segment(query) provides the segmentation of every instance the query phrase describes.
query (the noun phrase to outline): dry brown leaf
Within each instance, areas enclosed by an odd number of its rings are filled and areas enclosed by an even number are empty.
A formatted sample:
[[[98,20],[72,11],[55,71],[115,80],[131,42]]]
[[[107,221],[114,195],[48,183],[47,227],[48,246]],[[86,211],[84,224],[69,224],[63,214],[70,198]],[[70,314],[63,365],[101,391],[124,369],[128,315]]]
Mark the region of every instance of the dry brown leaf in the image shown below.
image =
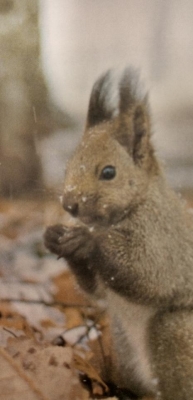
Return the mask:
[[[66,304],[70,304],[72,306],[64,308],[59,306],[60,311],[63,311],[65,315],[65,331],[76,327],[85,325],[85,318],[84,314],[87,314],[87,310],[84,306],[88,305],[88,299],[80,289],[73,274],[69,271],[64,271],[63,273],[52,279],[54,283],[57,288],[57,292],[54,297],[55,300]],[[81,306],[82,304],[83,308]]]
[[[35,382],[28,377],[23,370],[4,349],[0,348],[0,366],[1,364],[0,373],[0,400],[23,400],[25,399],[30,400],[48,400],[39,389],[36,385]]]
[[[19,369],[32,381],[44,396],[49,400],[73,400],[77,398],[84,400],[88,398],[87,393],[83,388],[79,381],[79,380],[72,363],[73,355],[73,350],[69,347],[64,348],[60,347],[37,343],[35,340],[29,339],[16,339],[14,338],[9,340],[7,348],[8,353],[17,364]]]
[[[101,378],[95,369],[96,368],[93,368],[91,364],[77,354],[74,354],[73,359],[73,364],[74,368],[78,370],[79,372],[87,377],[91,380],[92,388],[92,395],[98,396],[105,395],[109,391],[108,387]]]
[[[57,288],[57,292],[54,297],[56,301],[65,302],[63,303],[82,305],[87,305],[88,301],[86,297],[79,287],[75,278],[70,271],[65,271],[59,275],[58,276],[53,278],[53,281]]]
[[[34,337],[34,332],[24,317],[23,317],[18,313],[10,310],[9,308],[5,309],[4,307],[0,307],[0,312],[1,316],[0,321],[0,326],[10,330],[11,331],[12,329],[22,331],[23,333],[24,334],[29,337]]]
[[[82,315],[80,311],[80,309],[74,308],[65,308],[65,325],[66,329],[71,329],[77,326],[84,325],[84,321],[85,322]]]
[[[55,322],[50,319],[44,319],[46,320],[41,320],[41,323],[40,323],[42,327],[46,329],[47,328],[49,328],[57,326]]]

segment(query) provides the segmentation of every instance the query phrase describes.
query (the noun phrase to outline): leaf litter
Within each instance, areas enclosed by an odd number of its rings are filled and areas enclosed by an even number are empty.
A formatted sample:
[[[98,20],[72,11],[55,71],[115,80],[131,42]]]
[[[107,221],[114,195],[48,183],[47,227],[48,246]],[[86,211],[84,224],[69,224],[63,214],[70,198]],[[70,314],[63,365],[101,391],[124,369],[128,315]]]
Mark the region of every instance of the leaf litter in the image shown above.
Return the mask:
[[[61,400],[111,399],[109,389],[103,378],[104,363],[110,356],[110,344],[107,319],[103,309],[96,308],[79,288],[74,277],[69,270],[64,260],[56,260],[55,256],[49,254],[43,245],[43,234],[46,226],[53,223],[62,222],[63,214],[60,204],[50,201],[24,200],[5,201],[1,199],[0,204],[0,360],[1,364],[0,375],[0,399],[5,400]],[[103,350],[103,339],[106,344]]]

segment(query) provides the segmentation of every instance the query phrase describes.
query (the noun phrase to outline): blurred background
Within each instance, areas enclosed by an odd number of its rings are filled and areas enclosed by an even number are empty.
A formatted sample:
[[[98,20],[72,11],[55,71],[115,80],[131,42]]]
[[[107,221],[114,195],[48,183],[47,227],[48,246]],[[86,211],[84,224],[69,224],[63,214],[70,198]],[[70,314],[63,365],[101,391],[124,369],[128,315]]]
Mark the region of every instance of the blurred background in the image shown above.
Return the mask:
[[[80,137],[84,125],[90,92],[93,83],[100,73],[111,67],[123,68],[127,65],[132,65],[138,69],[149,93],[153,123],[153,139],[157,150],[166,167],[166,172],[173,187],[181,191],[192,191],[193,185],[193,0],[187,0],[97,0],[0,0],[0,194],[11,198],[25,193],[36,194],[49,193],[49,189],[62,190],[65,163]]]

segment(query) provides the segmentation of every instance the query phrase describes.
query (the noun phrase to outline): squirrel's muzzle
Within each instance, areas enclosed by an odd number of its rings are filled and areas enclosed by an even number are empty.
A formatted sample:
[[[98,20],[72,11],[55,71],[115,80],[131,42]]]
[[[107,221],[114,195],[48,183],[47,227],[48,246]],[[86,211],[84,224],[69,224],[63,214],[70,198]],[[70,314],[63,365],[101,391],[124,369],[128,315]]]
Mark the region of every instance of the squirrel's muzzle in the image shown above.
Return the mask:
[[[75,199],[71,198],[67,197],[69,196],[63,196],[62,204],[64,209],[65,210],[70,213],[73,217],[77,217],[78,216],[79,208],[78,202]]]

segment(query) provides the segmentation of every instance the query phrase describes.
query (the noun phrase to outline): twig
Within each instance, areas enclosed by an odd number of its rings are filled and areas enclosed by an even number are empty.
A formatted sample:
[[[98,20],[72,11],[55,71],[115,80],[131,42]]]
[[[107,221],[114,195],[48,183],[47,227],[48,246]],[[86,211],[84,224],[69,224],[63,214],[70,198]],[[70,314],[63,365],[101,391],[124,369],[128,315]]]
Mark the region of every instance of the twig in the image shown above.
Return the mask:
[[[3,330],[4,330],[12,335],[17,338],[18,338],[18,337],[15,333],[8,329],[4,327],[3,326]]]

